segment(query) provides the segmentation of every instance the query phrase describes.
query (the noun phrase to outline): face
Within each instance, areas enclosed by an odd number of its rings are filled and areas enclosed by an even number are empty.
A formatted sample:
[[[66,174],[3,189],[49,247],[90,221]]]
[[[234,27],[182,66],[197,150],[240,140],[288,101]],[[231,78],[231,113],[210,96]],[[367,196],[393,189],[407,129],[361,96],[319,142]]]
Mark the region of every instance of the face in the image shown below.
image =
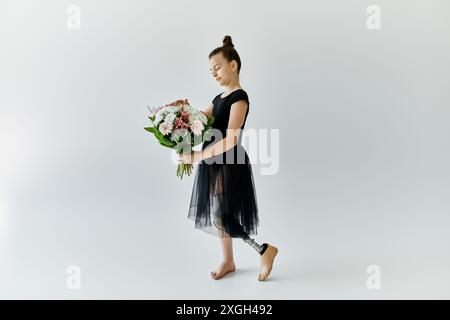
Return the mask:
[[[233,78],[237,76],[237,64],[234,60],[230,62],[225,59],[221,52],[211,57],[209,61],[210,65],[210,71],[214,79],[222,86],[226,85],[231,82]]]

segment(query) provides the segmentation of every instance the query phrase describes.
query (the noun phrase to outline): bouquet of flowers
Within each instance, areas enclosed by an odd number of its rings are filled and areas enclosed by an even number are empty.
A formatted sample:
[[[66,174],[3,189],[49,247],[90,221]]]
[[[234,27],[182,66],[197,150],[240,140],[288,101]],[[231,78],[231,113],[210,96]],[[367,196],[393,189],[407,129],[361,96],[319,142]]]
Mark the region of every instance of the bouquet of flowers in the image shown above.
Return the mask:
[[[205,113],[194,108],[185,100],[183,104],[177,105],[171,104],[152,108],[148,108],[150,112],[149,118],[151,126],[143,128],[153,134],[162,146],[175,150],[179,154],[191,153],[193,147],[203,142],[211,139],[212,133],[212,125],[214,121],[214,117],[210,117]],[[180,163],[177,168],[176,175],[182,179],[185,172],[189,176],[192,172],[193,164]]]

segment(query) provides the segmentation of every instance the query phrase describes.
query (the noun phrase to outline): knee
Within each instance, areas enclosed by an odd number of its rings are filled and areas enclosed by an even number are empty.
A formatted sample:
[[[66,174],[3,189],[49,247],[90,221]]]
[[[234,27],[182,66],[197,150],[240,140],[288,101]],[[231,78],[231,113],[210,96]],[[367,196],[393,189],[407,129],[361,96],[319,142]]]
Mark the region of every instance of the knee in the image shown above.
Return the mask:
[[[215,216],[213,222],[216,228],[221,229],[223,228],[223,222],[221,218],[216,216],[216,218]]]

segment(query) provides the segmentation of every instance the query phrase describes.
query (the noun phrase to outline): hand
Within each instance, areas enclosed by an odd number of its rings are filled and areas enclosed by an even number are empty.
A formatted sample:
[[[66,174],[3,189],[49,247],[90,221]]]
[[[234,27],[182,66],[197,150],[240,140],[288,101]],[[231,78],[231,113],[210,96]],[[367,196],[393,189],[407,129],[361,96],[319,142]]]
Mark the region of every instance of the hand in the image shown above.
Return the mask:
[[[179,161],[186,164],[192,164],[197,163],[203,160],[202,157],[202,152],[196,151],[193,152],[184,154],[180,154],[179,157]]]
[[[189,105],[188,99],[179,99],[175,101],[168,104],[165,105],[167,106],[175,106],[187,104]]]

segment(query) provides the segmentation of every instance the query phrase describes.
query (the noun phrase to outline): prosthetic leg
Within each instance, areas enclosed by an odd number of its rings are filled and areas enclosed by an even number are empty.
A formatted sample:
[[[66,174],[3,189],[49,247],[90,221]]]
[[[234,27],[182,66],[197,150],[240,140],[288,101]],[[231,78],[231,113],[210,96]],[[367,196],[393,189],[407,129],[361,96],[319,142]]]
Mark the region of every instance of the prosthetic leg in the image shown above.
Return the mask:
[[[238,237],[248,244],[253,248],[262,256],[269,245],[267,243],[259,244],[245,232],[241,224],[238,221],[232,220],[233,228],[238,232],[233,237]],[[214,216],[213,224],[217,228],[219,232],[222,232],[222,236],[224,235],[225,231],[224,232],[222,221],[220,209],[220,204],[223,199],[223,194],[215,194],[216,198],[215,204],[213,208]]]

